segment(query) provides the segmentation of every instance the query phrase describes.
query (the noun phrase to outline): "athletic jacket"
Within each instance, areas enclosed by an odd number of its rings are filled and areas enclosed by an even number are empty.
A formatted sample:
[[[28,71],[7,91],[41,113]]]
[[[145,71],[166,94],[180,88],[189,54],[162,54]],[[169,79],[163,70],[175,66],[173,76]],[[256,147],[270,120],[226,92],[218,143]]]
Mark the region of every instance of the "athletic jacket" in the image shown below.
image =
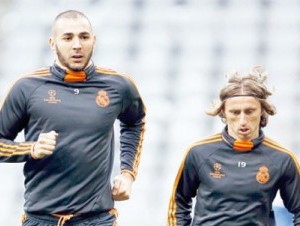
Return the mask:
[[[48,68],[44,68],[18,80],[11,89],[4,101],[0,113],[0,162],[24,162],[25,190],[25,211],[32,213],[44,214],[59,213],[89,213],[106,211],[114,206],[111,191],[110,178],[113,164],[114,152],[114,123],[116,119],[120,119],[120,128],[121,170],[126,170],[136,176],[139,163],[144,130],[145,107],[134,84],[128,76],[121,75],[111,70],[105,69],[91,65],[82,73],[86,73],[86,82],[70,83],[64,81],[67,72],[55,65]],[[31,155],[31,150],[40,133],[50,132],[52,129],[58,133],[57,144],[53,155],[40,159],[34,159]],[[26,142],[18,143],[13,141],[19,132],[24,129]]]
[[[295,156],[289,151],[285,149],[267,137],[260,130],[260,136],[254,140],[251,145],[236,142],[225,130],[223,132],[202,140],[193,144],[187,151],[177,175],[169,205],[168,220],[168,226],[186,226],[190,225],[213,226],[243,226],[247,225],[256,226],[266,226],[274,225],[274,216],[272,210],[272,203],[278,190],[287,209],[294,214],[294,225],[300,225],[300,187],[299,166]],[[194,209],[194,215],[191,219],[192,203],[192,197],[196,197]]]

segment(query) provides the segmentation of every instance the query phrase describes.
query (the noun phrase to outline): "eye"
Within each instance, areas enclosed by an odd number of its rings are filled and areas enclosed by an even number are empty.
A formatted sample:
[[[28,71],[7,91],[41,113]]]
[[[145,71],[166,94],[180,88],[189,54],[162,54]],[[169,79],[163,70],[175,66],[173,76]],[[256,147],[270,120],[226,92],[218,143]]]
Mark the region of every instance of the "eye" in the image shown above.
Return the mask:
[[[79,38],[83,40],[87,40],[91,38],[89,37],[91,37],[89,33],[84,32],[84,33],[79,34]]]
[[[245,111],[245,114],[249,115],[253,113],[255,110],[253,109],[249,109]]]
[[[65,36],[64,35],[63,40],[68,41],[72,40],[72,37],[70,36]]]
[[[230,112],[234,115],[239,115],[240,113],[240,111],[236,110],[237,111],[233,110]]]

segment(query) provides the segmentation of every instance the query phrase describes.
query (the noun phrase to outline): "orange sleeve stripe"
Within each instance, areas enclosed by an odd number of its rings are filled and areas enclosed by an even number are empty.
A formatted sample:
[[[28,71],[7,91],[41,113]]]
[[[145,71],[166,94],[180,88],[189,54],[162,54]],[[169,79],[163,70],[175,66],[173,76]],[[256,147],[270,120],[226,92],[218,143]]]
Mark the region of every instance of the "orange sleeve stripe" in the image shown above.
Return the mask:
[[[141,132],[136,154],[135,155],[133,166],[133,170],[132,173],[135,178],[138,172],[138,167],[140,163],[140,161],[142,150],[142,144],[144,139],[145,125],[144,126]],[[109,68],[104,68],[97,66],[96,67],[96,72],[108,75],[112,75],[124,77],[128,79],[133,85],[138,92],[139,94],[139,91],[134,81],[131,77],[126,74],[120,73]],[[144,106],[144,110],[146,113],[146,109]],[[145,118],[144,117],[143,122],[145,122]]]
[[[0,142],[0,147],[9,148],[13,148],[13,149],[18,147],[21,148],[27,148],[32,146],[32,144],[30,143],[26,143],[12,144],[8,144]]]
[[[49,76],[51,75],[50,70],[50,68],[48,67],[44,67],[29,73],[21,75],[21,79],[22,77],[39,76]]]
[[[177,175],[175,179],[174,185],[172,191],[169,207],[168,216],[168,226],[175,226],[177,225],[176,212],[177,207],[175,198],[176,196],[176,190],[183,171],[184,165],[185,160],[188,154],[193,146],[192,146],[185,151],[182,162],[181,162]]]
[[[49,68],[43,68],[38,70],[37,70],[31,73],[21,75],[19,78],[14,81],[8,90],[8,91],[0,103],[0,110],[2,109],[4,102],[6,99],[9,93],[12,88],[16,83],[18,81],[23,78],[28,77],[32,77],[30,76],[34,77],[45,76],[49,76],[51,75],[50,70]]]
[[[100,73],[109,74],[118,74],[116,71],[109,68],[105,68],[97,66],[95,66],[95,68],[96,72]]]
[[[274,141],[269,138],[265,138],[264,142],[263,140],[263,144],[264,144],[269,147],[273,148],[278,151],[286,153],[292,158],[295,163],[297,167],[298,172],[300,175],[300,167],[299,162],[296,156],[293,152],[282,147],[281,145]]]
[[[172,191],[171,197],[169,205],[168,218],[168,226],[177,226],[176,212],[177,206],[175,198],[176,196],[176,190],[178,186],[179,182],[180,179],[183,171],[184,165],[185,160],[187,156],[193,147],[200,145],[211,143],[218,142],[222,141],[222,138],[221,133],[218,133],[218,134],[211,136],[208,137],[196,142],[189,147],[188,148],[185,152],[176,177]]]
[[[5,148],[0,145],[0,151],[7,152],[14,152],[16,150],[20,151],[24,151],[29,150],[27,149],[31,147],[22,147],[16,146],[12,147],[14,146],[7,148]]]
[[[136,154],[134,159],[133,168],[133,173],[136,178],[137,172],[138,174],[138,169],[140,162],[141,155],[142,151],[142,144],[144,139],[145,127],[145,123],[141,131],[140,136],[139,143],[138,145]],[[145,122],[145,118],[144,117],[143,122]]]
[[[128,75],[124,73],[120,73],[111,69],[107,68],[103,68],[96,66],[96,72],[101,73],[108,75],[112,75],[119,76],[126,78],[131,82],[138,92],[139,93],[140,93],[138,88],[134,80]],[[146,109],[144,106],[144,111],[146,111]]]
[[[23,155],[31,153],[31,150],[34,144],[35,143],[29,142],[27,143],[21,143],[18,145],[10,145],[2,143],[0,143],[0,156],[8,157],[10,156]]]

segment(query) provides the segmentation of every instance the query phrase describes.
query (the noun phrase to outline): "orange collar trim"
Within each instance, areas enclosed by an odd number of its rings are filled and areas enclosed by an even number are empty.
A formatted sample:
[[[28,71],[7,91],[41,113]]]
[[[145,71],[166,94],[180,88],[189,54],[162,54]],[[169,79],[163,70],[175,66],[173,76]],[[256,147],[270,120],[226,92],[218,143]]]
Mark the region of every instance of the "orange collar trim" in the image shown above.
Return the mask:
[[[87,77],[85,72],[83,71],[78,71],[78,72],[67,70],[66,72],[66,76],[64,77],[64,81],[67,82],[73,83],[76,82],[82,82],[86,81],[86,77]]]
[[[239,151],[250,151],[254,146],[253,142],[251,141],[247,141],[235,140],[233,145],[233,149]]]

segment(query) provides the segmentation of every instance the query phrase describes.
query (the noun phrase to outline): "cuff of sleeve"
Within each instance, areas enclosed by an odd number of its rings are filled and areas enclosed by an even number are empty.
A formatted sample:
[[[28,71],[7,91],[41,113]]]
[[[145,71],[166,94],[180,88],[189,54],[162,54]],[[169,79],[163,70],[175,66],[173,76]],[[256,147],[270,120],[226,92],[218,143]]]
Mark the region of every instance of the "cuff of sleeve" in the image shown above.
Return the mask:
[[[121,174],[124,172],[128,173],[133,177],[133,181],[135,181],[136,177],[136,175],[131,171],[126,169],[122,169],[124,170],[121,170]]]

